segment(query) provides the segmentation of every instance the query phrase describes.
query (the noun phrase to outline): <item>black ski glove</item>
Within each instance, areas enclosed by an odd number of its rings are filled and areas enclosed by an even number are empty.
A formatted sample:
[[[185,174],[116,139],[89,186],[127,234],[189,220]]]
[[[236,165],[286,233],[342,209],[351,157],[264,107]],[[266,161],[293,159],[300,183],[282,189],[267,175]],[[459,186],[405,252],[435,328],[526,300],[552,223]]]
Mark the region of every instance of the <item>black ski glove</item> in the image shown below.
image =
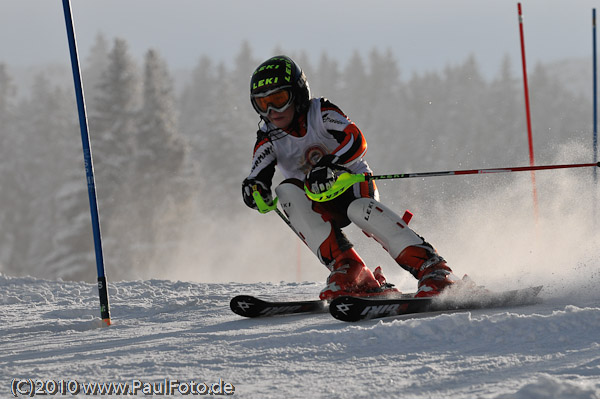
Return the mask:
[[[255,188],[256,188],[266,204],[268,205],[272,205],[273,201],[271,190],[266,184],[261,181],[253,179],[245,179],[242,184],[242,194],[244,203],[249,207],[253,209],[258,209],[253,196],[253,192]]]
[[[349,172],[349,170],[342,166],[335,164],[337,157],[328,153],[320,159],[307,175],[305,182],[306,187],[314,194],[320,194],[330,189],[336,181],[340,174],[344,172]]]

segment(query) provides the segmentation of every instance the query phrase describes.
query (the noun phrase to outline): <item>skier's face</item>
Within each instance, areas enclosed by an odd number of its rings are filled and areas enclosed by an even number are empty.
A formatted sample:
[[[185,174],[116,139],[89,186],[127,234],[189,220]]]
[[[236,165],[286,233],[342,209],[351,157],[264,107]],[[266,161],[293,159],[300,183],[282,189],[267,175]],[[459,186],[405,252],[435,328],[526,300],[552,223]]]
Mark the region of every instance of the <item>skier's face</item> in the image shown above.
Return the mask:
[[[294,115],[295,108],[293,105],[288,107],[283,111],[279,112],[272,110],[270,110],[267,117],[271,123],[273,123],[277,128],[284,129],[288,127],[292,122]]]

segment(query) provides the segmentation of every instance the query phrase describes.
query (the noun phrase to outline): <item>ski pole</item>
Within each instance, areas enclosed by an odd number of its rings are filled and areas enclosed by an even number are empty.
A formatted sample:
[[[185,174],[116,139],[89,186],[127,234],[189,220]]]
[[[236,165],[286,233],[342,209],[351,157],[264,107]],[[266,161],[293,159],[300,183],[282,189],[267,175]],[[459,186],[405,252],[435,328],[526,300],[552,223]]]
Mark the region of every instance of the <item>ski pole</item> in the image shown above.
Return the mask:
[[[253,197],[260,213],[264,214],[274,210],[278,215],[288,226],[300,239],[304,242],[303,238],[301,236],[292,225],[290,221],[277,206],[278,202],[278,197],[275,197],[271,205],[266,204],[259,192],[257,186],[253,186]]]
[[[266,204],[264,200],[260,194],[256,185],[253,185],[253,197],[258,208],[259,212],[263,214],[274,210],[277,214],[296,235],[304,244],[308,246],[302,235],[295,229],[290,221],[277,206],[278,202],[278,197],[275,197],[271,205]],[[298,252],[297,280],[299,281],[300,269],[300,256]]]
[[[383,180],[407,178],[417,178],[442,176],[463,175],[480,174],[501,173],[527,171],[557,169],[573,168],[592,167],[600,167],[600,162],[595,163],[573,164],[513,167],[482,169],[461,170],[430,172],[424,172],[380,175],[358,174],[342,173],[330,189],[320,193],[312,193],[305,183],[305,191],[307,196],[312,200],[318,202],[323,202],[331,200],[337,197],[343,193],[354,184],[360,182],[376,180]]]

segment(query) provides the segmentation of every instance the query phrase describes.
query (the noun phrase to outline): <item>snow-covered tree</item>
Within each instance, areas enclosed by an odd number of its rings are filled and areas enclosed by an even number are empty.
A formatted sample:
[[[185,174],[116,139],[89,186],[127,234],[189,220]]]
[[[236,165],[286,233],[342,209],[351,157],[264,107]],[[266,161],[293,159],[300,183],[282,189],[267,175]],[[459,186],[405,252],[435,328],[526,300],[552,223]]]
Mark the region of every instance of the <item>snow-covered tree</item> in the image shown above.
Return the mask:
[[[124,188],[121,184],[126,181],[127,177],[132,171],[133,164],[131,158],[136,149],[135,137],[137,112],[140,102],[140,84],[137,67],[129,53],[127,43],[121,39],[116,39],[109,55],[109,64],[102,74],[95,92],[94,108],[89,109],[90,119],[90,133],[95,164],[98,170],[97,177],[99,181],[101,200],[109,202],[113,200],[112,195]]]
[[[136,226],[138,246],[141,250],[135,255],[137,259],[143,259],[148,266],[163,267],[151,263],[156,261],[156,256],[164,262],[168,257],[169,250],[175,248],[181,238],[180,228],[186,221],[180,214],[188,210],[190,199],[190,182],[187,145],[177,128],[177,117],[174,105],[173,85],[166,64],[156,51],[150,49],[145,56],[143,83],[143,98],[137,125],[137,148],[135,154],[135,179],[132,183],[134,188],[132,202],[136,204],[132,211],[137,217],[135,222]]]
[[[102,74],[98,85],[95,89],[94,107],[89,109],[90,120],[89,121],[92,152],[96,178],[98,201],[106,251],[107,269],[114,268],[117,274],[127,270],[131,262],[129,250],[127,246],[131,237],[132,222],[129,218],[132,194],[131,182],[134,178],[135,154],[137,147],[136,138],[138,109],[140,105],[141,87],[137,66],[130,54],[125,40],[116,38],[109,54],[107,68]]]
[[[82,66],[82,78],[85,94],[86,105],[88,109],[96,109],[95,101],[98,99],[96,92],[98,88],[101,84],[102,76],[108,68],[109,62],[110,43],[103,34],[98,33],[86,59]]]
[[[320,58],[317,68],[317,73],[311,77],[309,84],[311,85],[311,90],[315,96],[323,96],[335,103],[337,100],[341,100],[340,91],[341,87],[341,74],[339,70],[339,65],[337,61],[329,56],[325,53],[323,53]]]
[[[0,64],[0,226],[4,226],[0,230],[0,270],[9,265],[11,258],[15,252],[15,237],[12,231],[16,216],[13,211],[20,203],[19,183],[16,174],[13,156],[16,147],[20,141],[16,129],[16,117],[15,113],[16,99],[16,88],[5,64]]]

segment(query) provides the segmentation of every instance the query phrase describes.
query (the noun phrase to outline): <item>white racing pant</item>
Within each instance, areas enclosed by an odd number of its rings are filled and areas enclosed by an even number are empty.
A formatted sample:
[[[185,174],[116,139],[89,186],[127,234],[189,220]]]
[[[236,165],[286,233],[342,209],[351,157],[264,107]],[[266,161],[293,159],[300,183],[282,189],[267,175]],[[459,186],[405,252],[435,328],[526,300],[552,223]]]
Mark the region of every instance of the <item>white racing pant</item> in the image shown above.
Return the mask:
[[[332,226],[330,222],[323,220],[322,215],[312,210],[312,202],[306,195],[303,189],[292,183],[286,183],[284,182],[275,189],[276,194],[279,200],[279,204],[288,217],[290,222],[300,237],[323,264],[329,265],[331,259],[324,259],[320,250],[323,243],[329,238],[332,233]]]
[[[369,236],[373,238],[383,246],[395,260],[404,249],[412,245],[419,245],[424,243],[424,240],[414,232],[400,216],[390,209],[376,200],[368,198],[358,198],[352,202],[348,208],[347,213],[350,220],[364,231]]]
[[[351,203],[347,211],[348,218],[368,235],[378,241],[395,260],[407,246],[423,244],[424,240],[411,230],[403,219],[393,211],[376,200],[369,198],[358,198]],[[275,190],[282,208],[287,215],[293,227],[311,250],[320,260],[324,264],[329,266],[331,259],[324,255],[334,252],[328,247],[335,244],[332,239],[333,229],[331,222],[323,220],[322,215],[312,209],[312,201],[306,197],[303,189],[292,183],[283,182]]]

